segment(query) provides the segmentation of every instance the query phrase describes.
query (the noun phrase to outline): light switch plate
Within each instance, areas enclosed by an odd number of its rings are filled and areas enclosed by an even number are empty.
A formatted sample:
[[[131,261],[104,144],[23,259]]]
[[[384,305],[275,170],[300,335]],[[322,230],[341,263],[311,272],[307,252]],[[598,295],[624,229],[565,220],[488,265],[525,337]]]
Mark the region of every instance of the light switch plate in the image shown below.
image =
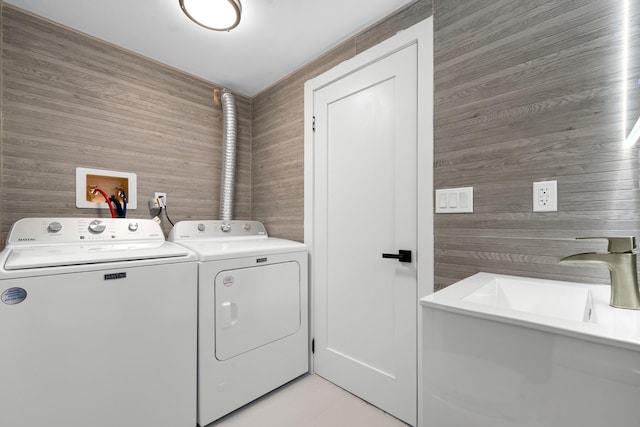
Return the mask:
[[[473,187],[463,187],[459,188],[437,189],[435,200],[436,213],[473,213]]]

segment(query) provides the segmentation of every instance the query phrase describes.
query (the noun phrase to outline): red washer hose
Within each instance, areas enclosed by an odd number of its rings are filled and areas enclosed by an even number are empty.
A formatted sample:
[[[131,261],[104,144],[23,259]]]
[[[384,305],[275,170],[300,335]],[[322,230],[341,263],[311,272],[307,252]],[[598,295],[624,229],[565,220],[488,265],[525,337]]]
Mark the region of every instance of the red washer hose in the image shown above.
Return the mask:
[[[98,188],[95,188],[94,191],[98,192],[103,196],[107,203],[111,213],[112,218],[117,218],[116,214],[111,201],[107,195],[104,191]]]

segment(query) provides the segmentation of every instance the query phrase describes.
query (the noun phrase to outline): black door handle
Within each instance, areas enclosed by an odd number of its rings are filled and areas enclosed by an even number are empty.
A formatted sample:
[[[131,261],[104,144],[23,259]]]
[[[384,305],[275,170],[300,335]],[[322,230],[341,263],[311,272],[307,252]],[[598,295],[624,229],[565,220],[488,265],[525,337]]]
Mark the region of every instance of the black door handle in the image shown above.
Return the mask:
[[[381,258],[385,258],[396,259],[400,262],[412,263],[412,252],[409,250],[399,250],[399,254],[395,254],[383,253]]]

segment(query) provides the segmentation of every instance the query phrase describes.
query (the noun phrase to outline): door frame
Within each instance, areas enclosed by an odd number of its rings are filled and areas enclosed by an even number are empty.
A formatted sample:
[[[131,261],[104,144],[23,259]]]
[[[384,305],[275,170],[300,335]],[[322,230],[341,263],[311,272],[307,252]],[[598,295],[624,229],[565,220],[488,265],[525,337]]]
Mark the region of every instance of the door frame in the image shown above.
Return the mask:
[[[418,363],[422,358],[422,351],[419,338],[422,334],[422,313],[419,309],[419,299],[434,292],[434,268],[433,181],[434,121],[433,16],[422,21],[312,79],[307,81],[304,86],[304,240],[309,252],[309,314],[310,340],[314,336],[315,320],[315,288],[314,284],[315,272],[314,260],[315,241],[313,233],[314,227],[315,190],[314,175],[314,133],[313,129],[314,103],[314,92],[344,77],[410,45],[416,44],[418,53],[417,64],[418,68],[417,143],[417,244],[416,263],[418,296],[416,300],[417,320],[417,388],[418,425],[422,425],[422,364]],[[310,353],[310,369],[314,373],[313,356]]]

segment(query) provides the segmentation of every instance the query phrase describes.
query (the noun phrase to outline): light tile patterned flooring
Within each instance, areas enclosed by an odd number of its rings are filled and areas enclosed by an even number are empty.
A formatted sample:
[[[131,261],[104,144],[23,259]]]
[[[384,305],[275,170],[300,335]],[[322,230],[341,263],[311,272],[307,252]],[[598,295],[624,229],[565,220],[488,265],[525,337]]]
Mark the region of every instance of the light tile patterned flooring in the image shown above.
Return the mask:
[[[288,384],[207,426],[208,427],[407,427],[404,423],[316,375],[306,375]]]

